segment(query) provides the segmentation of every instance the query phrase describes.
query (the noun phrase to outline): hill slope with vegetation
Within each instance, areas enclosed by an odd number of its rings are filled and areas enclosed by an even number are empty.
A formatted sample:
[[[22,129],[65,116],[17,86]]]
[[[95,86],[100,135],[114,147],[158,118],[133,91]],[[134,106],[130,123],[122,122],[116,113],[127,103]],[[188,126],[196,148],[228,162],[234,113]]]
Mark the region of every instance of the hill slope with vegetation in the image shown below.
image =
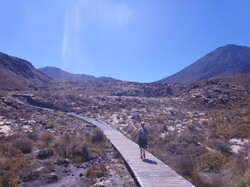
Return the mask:
[[[36,69],[34,67],[31,63],[25,60],[2,53],[0,53],[0,90],[21,90],[26,89],[33,88],[40,85],[49,83],[52,80],[45,75]]]
[[[142,122],[146,123],[150,132],[149,145],[148,150],[183,176],[190,180],[197,186],[246,186],[249,182],[250,160],[249,161],[250,141],[250,120],[249,116],[250,106],[250,84],[250,75],[241,75],[230,77],[209,79],[204,81],[195,82],[190,84],[176,84],[172,85],[162,84],[146,84],[119,82],[115,84],[108,83],[80,82],[81,81],[54,83],[45,87],[38,91],[33,91],[31,96],[24,96],[16,95],[16,97],[32,104],[56,109],[62,111],[69,112],[73,112],[81,115],[90,116],[105,122],[118,129],[129,138],[135,141],[137,140],[137,133]]]

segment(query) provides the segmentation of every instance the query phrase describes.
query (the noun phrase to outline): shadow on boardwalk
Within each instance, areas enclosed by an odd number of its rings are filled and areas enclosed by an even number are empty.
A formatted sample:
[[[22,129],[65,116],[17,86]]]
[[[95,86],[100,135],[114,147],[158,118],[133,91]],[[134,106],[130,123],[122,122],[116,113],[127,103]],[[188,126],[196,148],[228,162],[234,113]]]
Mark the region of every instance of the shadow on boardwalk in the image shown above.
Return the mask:
[[[153,160],[147,159],[143,159],[142,161],[146,163],[151,164],[157,165],[157,162]]]

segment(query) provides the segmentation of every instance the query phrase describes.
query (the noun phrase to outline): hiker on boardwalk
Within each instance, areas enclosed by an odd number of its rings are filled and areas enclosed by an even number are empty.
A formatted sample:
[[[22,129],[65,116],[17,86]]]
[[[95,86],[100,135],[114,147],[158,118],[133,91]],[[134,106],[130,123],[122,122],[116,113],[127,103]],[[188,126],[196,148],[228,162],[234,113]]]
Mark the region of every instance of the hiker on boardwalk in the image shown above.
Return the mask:
[[[140,153],[141,157],[139,158],[144,159],[146,158],[145,154],[145,150],[148,144],[147,145],[147,140],[149,132],[148,131],[145,127],[145,123],[141,123],[141,127],[139,133],[139,137],[137,142],[140,148]]]

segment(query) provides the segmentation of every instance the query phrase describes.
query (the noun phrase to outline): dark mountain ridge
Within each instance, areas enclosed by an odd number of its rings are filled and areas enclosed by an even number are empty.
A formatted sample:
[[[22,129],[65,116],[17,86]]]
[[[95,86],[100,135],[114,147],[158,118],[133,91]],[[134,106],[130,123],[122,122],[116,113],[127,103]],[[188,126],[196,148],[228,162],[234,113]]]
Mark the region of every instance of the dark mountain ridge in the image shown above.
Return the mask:
[[[14,57],[0,52],[0,73],[1,77],[0,82],[0,89],[3,90],[11,90],[15,89],[20,90],[39,85],[48,83],[51,81],[50,78],[45,75],[36,69],[34,67],[31,63],[27,61],[20,58]]]
[[[59,68],[55,67],[45,67],[43,68],[37,69],[42,72],[49,77],[55,81],[73,80],[93,81],[118,81],[118,80],[113,78],[107,77],[98,77],[98,78],[94,76],[90,75],[80,74],[73,74],[65,71]]]
[[[156,83],[188,83],[194,81],[200,80],[209,79],[213,77],[218,77],[233,76],[237,74],[250,74],[250,47],[240,46],[230,44],[223,47],[218,48],[211,52],[206,55],[181,71],[169,77],[162,79]],[[55,67],[49,67],[41,68],[38,70],[29,62],[20,58],[14,57],[0,52],[0,90],[20,90],[35,87],[44,84],[50,83],[52,80],[57,81],[67,80],[86,81],[93,81],[97,82],[102,81],[119,81],[119,80],[107,77],[100,77],[98,78],[90,75],[78,74],[72,74]]]
[[[161,80],[158,82],[167,83],[186,83],[197,80],[201,80],[208,79],[214,77],[222,77],[237,74],[241,74],[250,73],[250,47],[234,45],[230,44],[223,47],[220,47],[209,53],[189,66],[177,73]]]

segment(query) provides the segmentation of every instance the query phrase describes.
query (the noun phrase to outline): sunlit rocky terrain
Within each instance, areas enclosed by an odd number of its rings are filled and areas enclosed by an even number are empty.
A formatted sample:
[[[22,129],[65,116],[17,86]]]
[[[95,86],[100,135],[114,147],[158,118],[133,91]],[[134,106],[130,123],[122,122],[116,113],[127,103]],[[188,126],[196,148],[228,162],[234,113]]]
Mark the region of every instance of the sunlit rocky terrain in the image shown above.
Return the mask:
[[[135,182],[125,167],[124,162],[119,154],[112,146],[101,131],[92,125],[59,111],[46,110],[33,108],[16,102],[13,98],[5,97],[0,97],[0,112],[1,110],[0,120],[0,186],[57,186],[98,186],[102,185],[115,186],[136,186]]]
[[[85,116],[89,116],[105,122],[116,128],[133,141],[137,141],[137,133],[141,122],[145,122],[150,132],[149,145],[148,150],[183,176],[198,186],[239,186],[248,184],[250,171],[249,153],[250,149],[250,94],[250,75],[241,75],[227,78],[214,78],[188,84],[147,84],[123,82],[95,82],[71,81],[57,82],[32,90],[20,92],[3,92],[1,102],[2,107],[1,116],[2,121],[1,126],[2,135],[14,134],[15,129],[22,132],[38,133],[37,137],[40,141],[39,146],[33,146],[27,155],[35,155],[46,147],[46,143],[52,145],[53,157],[57,156],[56,148],[56,139],[64,138],[65,131],[74,138],[79,137],[79,132],[87,133],[89,138],[97,128],[64,116],[68,113],[74,113]],[[20,100],[25,103],[46,108],[53,109],[58,112],[54,113],[28,108],[24,109],[9,98]],[[90,151],[94,147],[104,155],[112,152],[111,147],[106,141],[100,143],[106,145],[107,149],[103,150],[99,143],[92,142],[90,137]],[[44,134],[49,133],[51,140],[44,140]],[[87,135],[80,135],[81,139]],[[99,159],[97,157],[89,160]],[[26,158],[27,153],[23,153]],[[68,154],[65,158],[70,158]]]

